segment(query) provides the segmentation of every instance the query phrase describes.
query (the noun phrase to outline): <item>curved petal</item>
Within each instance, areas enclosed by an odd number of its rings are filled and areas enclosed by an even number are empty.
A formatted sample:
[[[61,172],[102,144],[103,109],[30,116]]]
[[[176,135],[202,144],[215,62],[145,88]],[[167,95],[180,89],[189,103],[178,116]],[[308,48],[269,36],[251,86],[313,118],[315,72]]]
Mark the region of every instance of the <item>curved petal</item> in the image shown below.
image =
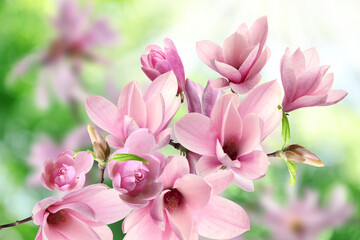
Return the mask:
[[[230,65],[229,65],[225,63],[214,60],[214,65],[217,72],[228,79],[232,82],[236,83],[240,83],[241,81],[241,77],[242,77],[239,71]]]
[[[183,90],[185,87],[185,74],[183,65],[181,59],[173,42],[168,38],[167,37],[164,41],[164,47],[166,58],[166,59],[170,64],[173,71],[178,80],[179,87]]]
[[[142,69],[142,70],[149,79],[153,81],[155,79],[159,76],[161,75],[159,71],[155,69],[148,67],[144,66],[140,68]]]
[[[254,49],[249,53],[244,61],[240,67],[239,70],[240,73],[243,78],[247,78],[246,77],[254,64],[255,64],[257,55],[258,55],[259,49],[259,45],[256,45]]]
[[[250,28],[249,30],[250,34],[250,44],[253,45],[259,44],[259,49],[262,49],[265,44],[267,38],[268,32],[268,25],[267,18],[268,17],[264,16],[256,20]]]
[[[254,190],[254,186],[252,180],[247,179],[239,174],[234,173],[234,184],[235,184],[242,189],[248,192],[253,192]]]
[[[233,238],[245,232],[246,231],[250,230],[250,223],[249,218],[244,209],[237,204],[231,201],[226,199],[219,196],[213,196],[210,201],[208,205],[197,214],[197,226],[199,234],[205,237],[214,239],[226,239]]]
[[[117,115],[117,109],[115,105],[106,99],[102,97],[98,96],[94,96],[86,99],[86,110],[89,117],[96,125],[115,136],[121,138],[120,131],[121,133]]]
[[[181,178],[176,180],[174,184],[174,188],[176,188],[183,196],[187,204],[190,208],[194,210],[198,210],[206,206],[210,198],[212,190],[212,188],[202,177],[195,175],[191,174],[187,174]]]
[[[197,153],[201,155],[213,156],[215,155],[216,141],[216,134],[214,130],[210,119],[202,114],[196,113],[191,113],[184,116],[175,122],[174,131],[177,138],[180,143],[186,148],[193,152]]]
[[[258,74],[254,76],[250,79],[247,79],[243,82],[239,84],[234,83],[230,83],[230,86],[233,91],[239,94],[244,94],[251,90],[252,89],[260,82],[261,76],[262,75]]]
[[[265,176],[267,169],[270,164],[270,163],[267,156],[264,152],[260,151],[254,151],[240,157],[239,160],[241,162],[241,166],[239,170],[239,173],[243,176],[248,179],[257,179],[261,177]]]
[[[161,176],[156,180],[163,183],[163,185],[164,189],[168,189],[173,187],[175,182],[177,179],[182,177],[189,173],[189,167],[188,162],[186,158],[182,156],[176,155],[177,156],[172,156],[168,158],[168,160],[167,164],[164,169],[163,174],[162,172]]]
[[[231,171],[224,170],[222,171],[218,171],[210,174],[204,177],[204,178],[212,187],[212,194],[213,196],[217,195],[222,192],[227,188],[230,186],[234,179],[234,173]]]
[[[170,191],[168,188],[167,190],[165,190],[153,201],[151,206],[150,209],[150,215],[153,221],[157,226],[159,228],[164,231],[166,222],[166,217],[164,214],[164,195]]]
[[[165,210],[167,213],[168,219],[172,230],[179,239],[180,240],[186,240],[191,238],[193,229],[193,216],[191,211],[187,205],[185,204],[181,204],[178,209],[174,210]]]
[[[240,34],[236,32],[235,33],[231,35],[224,41],[223,48],[223,54],[225,63],[226,63],[232,66],[237,69],[239,69],[240,65],[239,58],[243,50],[248,47],[248,43],[246,38]]]
[[[306,50],[303,52],[305,58],[305,62],[306,64],[305,68],[308,69],[321,66],[320,65],[320,59],[318,54],[315,48],[311,48]]]
[[[88,173],[91,169],[93,165],[94,161],[94,157],[93,157],[92,153],[91,153],[87,151],[83,151],[79,153],[78,153],[75,158],[75,166],[74,166],[78,174],[80,173],[84,173],[84,174]]]
[[[297,99],[293,102],[288,105],[284,106],[283,107],[283,108],[285,112],[289,112],[294,110],[300,108],[315,106],[320,106],[325,103],[327,99],[327,95],[326,94],[324,95],[306,95],[301,97]]]
[[[306,71],[305,66],[305,57],[302,51],[301,51],[299,47],[292,55],[291,58],[292,65],[295,75],[297,79]]]
[[[134,81],[126,85],[122,90],[119,97],[118,102],[118,109],[119,113],[123,116],[127,115],[134,119],[138,126],[141,127],[145,127],[146,125],[146,118],[147,120],[146,112],[147,114],[146,108],[139,85]]]
[[[229,87],[229,81],[224,78],[219,78],[215,80],[211,83],[211,87],[216,90],[225,89]]]
[[[202,156],[198,161],[196,165],[196,169],[199,174],[203,176],[205,176],[220,169],[223,165],[217,158],[218,157],[214,157]]]
[[[205,41],[200,41],[196,43],[196,50],[199,57],[206,65],[215,71],[217,71],[214,65],[214,61],[212,60],[215,60],[223,62],[224,60],[221,47],[212,41],[204,40]]]
[[[292,65],[291,58],[291,53],[289,49],[290,48],[287,48],[281,60],[280,66],[281,72],[281,76],[282,84],[284,89],[285,95],[283,102],[283,107],[284,107],[289,104],[293,101],[296,90],[296,85],[297,87],[295,73]]]
[[[202,91],[200,88],[201,85],[195,84],[197,83],[190,81],[192,80],[187,79],[185,85],[185,93],[187,102],[188,110],[189,113],[192,112],[202,113],[201,101],[200,97],[201,98]]]
[[[113,234],[111,230],[108,226],[100,226],[98,227],[93,227],[93,229],[100,238],[102,240],[113,240]]]
[[[111,147],[116,148],[120,148],[124,146],[124,142],[119,138],[115,136],[111,135],[107,135],[109,136],[106,136],[106,141],[108,142]]]
[[[332,105],[337,103],[343,99],[348,95],[348,92],[347,92],[343,90],[339,90],[335,89],[337,90],[330,90],[327,96],[326,102],[322,104],[319,105],[322,106],[327,106]]]
[[[147,129],[146,128],[142,128],[135,131],[130,134],[125,143],[124,148],[128,149],[128,153],[133,154],[139,155],[151,153],[155,146],[155,138],[153,134]]]
[[[239,156],[241,156],[255,150],[255,148],[259,146],[261,142],[262,132],[262,127],[261,120],[257,115],[253,114],[249,114],[244,118],[243,123],[243,134],[239,144],[238,155]]]
[[[267,62],[271,54],[271,52],[270,50],[266,45],[264,50],[257,59],[253,66],[251,68],[246,77],[246,79],[250,79],[254,77],[254,76],[260,72]]]

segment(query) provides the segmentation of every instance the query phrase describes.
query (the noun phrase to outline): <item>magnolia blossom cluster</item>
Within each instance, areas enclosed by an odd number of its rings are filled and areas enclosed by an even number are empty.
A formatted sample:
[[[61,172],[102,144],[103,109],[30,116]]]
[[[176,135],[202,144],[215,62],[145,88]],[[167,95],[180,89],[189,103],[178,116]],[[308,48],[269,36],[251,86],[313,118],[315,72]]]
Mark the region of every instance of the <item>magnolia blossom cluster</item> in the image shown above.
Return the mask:
[[[331,90],[333,74],[327,73],[329,66],[321,66],[316,50],[312,49],[303,52],[299,49],[292,54],[287,48],[281,62],[281,79],[285,95],[283,99],[281,87],[276,80],[259,84],[262,70],[271,54],[266,44],[268,29],[266,17],[260,17],[249,29],[246,24],[240,25],[236,32],[226,39],[222,47],[210,41],[199,41],[196,48],[200,59],[208,66],[222,76],[214,81],[210,80],[205,87],[186,78],[182,60],[173,42],[167,38],[164,42],[164,48],[151,44],[141,58],[142,69],[151,82],[144,92],[136,81],[128,83],[121,91],[117,105],[99,95],[86,98],[86,112],[94,124],[108,134],[105,139],[92,125],[88,128],[94,150],[93,155],[88,151],[74,153],[70,150],[64,150],[55,158],[46,160],[41,174],[41,182],[47,189],[65,192],[61,197],[49,197],[38,202],[34,208],[32,217],[35,224],[40,225],[36,239],[96,239],[109,240],[113,238],[111,231],[107,225],[124,219],[122,229],[128,240],[148,239],[183,240],[193,240],[202,237],[214,239],[228,239],[237,237],[251,228],[249,218],[243,207],[219,195],[233,183],[245,191],[254,191],[254,181],[264,177],[270,164],[268,156],[279,156],[289,161],[307,163],[320,166],[322,162],[310,151],[298,145],[287,146],[273,155],[265,153],[261,144],[276,128],[288,112],[304,107],[331,105],[343,99],[347,93],[342,90]],[[87,174],[96,160],[102,176],[101,182],[84,187]],[[188,113],[172,123],[182,103],[181,96],[185,97]],[[165,156],[161,150],[169,144],[180,150],[179,155]],[[102,183],[105,171],[112,181],[112,188]],[[227,87],[233,91],[226,92]]]

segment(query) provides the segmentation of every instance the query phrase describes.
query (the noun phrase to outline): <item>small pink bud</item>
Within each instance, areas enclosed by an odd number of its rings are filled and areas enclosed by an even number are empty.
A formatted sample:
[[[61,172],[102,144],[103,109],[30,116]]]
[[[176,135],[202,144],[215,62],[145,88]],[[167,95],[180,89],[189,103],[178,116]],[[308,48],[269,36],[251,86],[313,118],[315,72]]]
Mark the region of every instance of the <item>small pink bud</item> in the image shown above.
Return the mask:
[[[297,162],[315,166],[319,167],[323,167],[324,163],[313,153],[307,149],[299,145],[295,144],[286,147],[283,153],[287,160],[294,162]]]
[[[110,153],[110,148],[108,143],[107,142],[99,132],[89,124],[88,127],[88,132],[92,143],[95,156],[97,159],[98,160],[103,161],[109,157]]]

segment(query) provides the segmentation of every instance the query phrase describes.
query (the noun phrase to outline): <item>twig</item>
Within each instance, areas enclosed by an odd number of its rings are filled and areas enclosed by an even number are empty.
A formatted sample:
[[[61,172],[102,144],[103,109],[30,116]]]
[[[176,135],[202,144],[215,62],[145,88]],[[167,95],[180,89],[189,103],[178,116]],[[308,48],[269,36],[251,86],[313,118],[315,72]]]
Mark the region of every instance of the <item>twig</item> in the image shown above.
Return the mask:
[[[101,168],[100,171],[100,183],[103,183],[104,181],[104,176],[105,168]]]
[[[29,217],[22,220],[17,221],[12,223],[1,225],[0,226],[0,230],[4,228],[6,228],[20,225],[21,224],[28,222],[32,220],[32,216]]]

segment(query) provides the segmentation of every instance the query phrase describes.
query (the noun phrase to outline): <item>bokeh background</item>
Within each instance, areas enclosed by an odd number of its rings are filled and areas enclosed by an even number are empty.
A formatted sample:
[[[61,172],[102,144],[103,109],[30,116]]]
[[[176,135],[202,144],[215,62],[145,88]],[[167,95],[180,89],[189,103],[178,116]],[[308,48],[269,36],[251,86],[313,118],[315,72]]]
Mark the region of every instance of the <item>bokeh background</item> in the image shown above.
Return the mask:
[[[186,76],[196,82],[204,84],[208,79],[215,79],[218,75],[202,63],[196,55],[195,42],[201,40],[212,40],[220,44],[244,21],[250,26],[259,16],[268,15],[269,33],[267,44],[273,54],[262,72],[262,82],[280,78],[279,61],[287,46],[294,52],[299,46],[303,50],[316,46],[322,63],[331,65],[330,71],[335,73],[334,87],[346,90],[350,94],[336,106],[302,109],[292,112],[289,117],[291,128],[291,143],[299,143],[317,154],[326,165],[322,168],[298,165],[296,186],[289,188],[289,175],[284,161],[272,159],[266,178],[256,181],[255,192],[249,194],[233,186],[224,193],[228,198],[238,203],[248,211],[251,219],[251,230],[244,235],[244,239],[270,239],[273,230],[266,224],[266,210],[261,203],[270,199],[285,208],[294,196],[302,198],[309,189],[318,195],[318,205],[330,212],[326,205],[342,197],[345,205],[352,207],[351,215],[336,228],[327,228],[313,239],[327,240],[344,239],[360,239],[360,31],[360,3],[356,0],[305,0],[301,1],[279,0],[195,0],[151,0],[93,0],[91,18],[104,17],[119,37],[117,43],[95,50],[108,60],[107,64],[84,61],[80,77],[87,95],[102,95],[115,101],[120,89],[127,83],[135,79],[145,86],[150,82],[141,70],[140,57],[149,43],[162,46],[163,38],[170,37],[174,42],[184,63]],[[80,128],[90,122],[81,101],[66,103],[51,93],[46,107],[37,105],[40,64],[32,65],[24,75],[13,79],[12,74],[17,63],[26,56],[47,49],[56,35],[56,30],[51,23],[58,10],[55,0],[0,0],[0,204],[0,225],[28,217],[37,201],[53,194],[37,185],[32,176],[38,165],[35,160],[39,162],[46,160],[41,158],[71,144],[78,149],[89,149],[89,142]],[[0,230],[0,239],[34,239],[38,228],[30,222],[17,227]],[[270,152],[281,148],[280,128],[265,142],[264,148]],[[122,239],[121,223],[111,225],[115,239]],[[94,165],[90,182],[97,182],[98,172]],[[331,196],[333,189],[339,187],[343,189],[341,196]],[[165,154],[176,154],[172,148],[166,148]],[[175,118],[184,114],[186,110],[184,105]],[[79,1],[84,5],[90,1]],[[336,220],[336,216],[328,216]]]

